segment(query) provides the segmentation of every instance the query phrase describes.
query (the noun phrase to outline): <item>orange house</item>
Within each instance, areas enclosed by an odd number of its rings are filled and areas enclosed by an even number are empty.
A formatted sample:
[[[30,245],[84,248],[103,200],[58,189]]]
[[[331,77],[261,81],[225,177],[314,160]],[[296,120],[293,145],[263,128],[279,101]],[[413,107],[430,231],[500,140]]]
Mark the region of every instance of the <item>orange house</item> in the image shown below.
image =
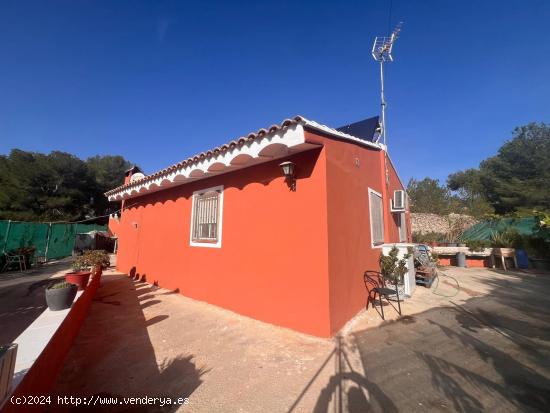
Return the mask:
[[[396,205],[404,199],[403,186],[384,146],[375,142],[374,136],[353,136],[354,126],[336,130],[299,116],[185,160],[146,177],[135,168],[128,171],[125,184],[106,193],[110,201],[122,201],[123,208],[119,218],[110,220],[110,228],[118,237],[117,265],[119,270],[140,277],[167,289],[176,289],[185,296],[204,301],[262,321],[323,337],[332,336],[367,303],[363,275],[366,269],[377,269],[381,244],[411,241],[410,222],[406,205]],[[283,176],[282,162],[292,162],[294,176]]]

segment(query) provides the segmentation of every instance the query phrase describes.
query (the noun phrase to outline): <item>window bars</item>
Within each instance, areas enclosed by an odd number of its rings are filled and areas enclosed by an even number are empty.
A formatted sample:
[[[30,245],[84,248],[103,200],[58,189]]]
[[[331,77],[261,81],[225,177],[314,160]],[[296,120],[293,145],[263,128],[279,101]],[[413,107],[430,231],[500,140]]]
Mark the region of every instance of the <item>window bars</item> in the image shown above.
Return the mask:
[[[201,194],[195,194],[194,199],[193,228],[192,233],[194,242],[210,242],[214,243],[218,241],[218,232],[220,195],[220,191],[212,191]]]

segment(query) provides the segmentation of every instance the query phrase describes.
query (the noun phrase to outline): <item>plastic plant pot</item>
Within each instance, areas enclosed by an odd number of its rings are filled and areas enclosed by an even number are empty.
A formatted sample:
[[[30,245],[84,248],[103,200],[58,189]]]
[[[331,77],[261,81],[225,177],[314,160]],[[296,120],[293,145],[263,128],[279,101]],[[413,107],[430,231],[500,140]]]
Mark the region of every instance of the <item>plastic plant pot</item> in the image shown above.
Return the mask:
[[[73,284],[68,284],[68,286],[64,288],[49,288],[45,290],[45,296],[48,307],[51,311],[58,311],[70,308],[73,302],[78,290],[77,286]]]

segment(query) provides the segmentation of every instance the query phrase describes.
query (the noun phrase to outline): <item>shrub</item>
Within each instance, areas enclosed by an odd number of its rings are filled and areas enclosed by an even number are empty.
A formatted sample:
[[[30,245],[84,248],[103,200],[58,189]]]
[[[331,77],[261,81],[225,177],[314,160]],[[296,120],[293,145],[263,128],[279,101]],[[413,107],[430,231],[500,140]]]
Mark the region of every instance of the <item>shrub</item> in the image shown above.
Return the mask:
[[[381,252],[379,260],[380,268],[380,272],[383,274],[384,278],[390,281],[395,284],[402,281],[403,277],[407,272],[408,270],[406,266],[407,264],[407,259],[411,256],[410,248],[408,253],[401,259],[398,258],[399,251],[395,244],[390,251],[388,255],[385,255]]]
[[[522,243],[523,245],[522,237],[517,230],[513,229],[508,229],[503,231],[497,232],[493,232],[491,235],[491,246],[497,248],[521,248]]]
[[[67,288],[73,285],[65,281],[64,281],[57,283],[47,288],[50,289],[60,289]]]
[[[529,257],[535,258],[546,259],[550,259],[550,242],[541,237],[535,236],[524,236],[525,244],[524,250],[525,249]]]
[[[90,269],[96,266],[101,266],[102,270],[110,266],[110,261],[109,254],[103,250],[87,250],[81,255],[76,257],[73,262],[72,267],[74,271],[80,271]]]
[[[465,243],[471,252],[480,252],[487,248],[491,247],[491,241],[487,240],[464,240]]]
[[[446,235],[442,233],[434,232],[430,232],[424,233],[424,234],[416,232],[412,234],[412,238],[414,243],[427,244],[433,242],[441,242],[445,239]]]
[[[109,267],[110,263],[110,259],[109,255],[106,251],[102,250],[89,250],[84,252],[83,256],[85,261],[90,267],[99,266],[103,269]]]
[[[79,272],[85,270],[89,270],[90,266],[87,260],[84,255],[80,255],[75,258],[71,266],[74,272]]]

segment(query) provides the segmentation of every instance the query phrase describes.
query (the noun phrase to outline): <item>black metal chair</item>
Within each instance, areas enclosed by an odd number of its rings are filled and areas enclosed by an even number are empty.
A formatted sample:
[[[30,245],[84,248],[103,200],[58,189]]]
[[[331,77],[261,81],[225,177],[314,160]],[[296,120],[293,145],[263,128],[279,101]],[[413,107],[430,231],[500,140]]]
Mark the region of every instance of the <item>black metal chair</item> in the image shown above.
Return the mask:
[[[368,294],[366,309],[368,310],[369,303],[373,301],[373,307],[381,316],[384,321],[385,319],[382,298],[385,298],[388,303],[401,315],[400,299],[397,284],[392,285],[396,288],[389,288],[382,274],[376,271],[365,271],[364,276],[364,281]],[[396,308],[389,298],[393,296],[396,297],[398,308]],[[380,306],[380,310],[377,309],[375,304],[377,295]]]

